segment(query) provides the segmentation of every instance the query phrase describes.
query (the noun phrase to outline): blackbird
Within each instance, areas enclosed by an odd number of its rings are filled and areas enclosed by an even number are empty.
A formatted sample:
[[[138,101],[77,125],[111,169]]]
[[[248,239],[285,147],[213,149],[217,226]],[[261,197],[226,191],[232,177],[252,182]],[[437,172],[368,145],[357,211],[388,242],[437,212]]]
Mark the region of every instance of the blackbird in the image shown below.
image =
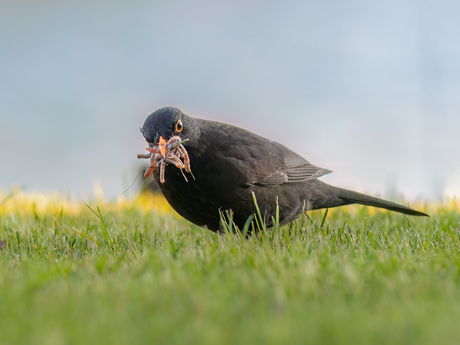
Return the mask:
[[[184,218],[197,225],[216,231],[222,230],[220,222],[222,211],[229,210],[233,211],[233,222],[241,229],[256,212],[253,194],[255,195],[260,212],[268,227],[273,226],[271,217],[275,217],[277,206],[279,207],[279,224],[283,225],[293,221],[305,211],[354,204],[373,206],[416,216],[427,216],[426,214],[402,205],[329,185],[317,179],[331,171],[313,165],[297,154],[280,144],[233,125],[190,117],[175,107],[164,107],[149,115],[142,126],[141,131],[152,152],[161,139],[164,144],[171,138],[177,141],[182,140],[182,144],[188,154],[190,167],[184,175],[183,169],[178,169],[178,163],[170,164],[162,163],[163,175],[160,181],[161,168],[153,170],[155,181],[168,202]]]

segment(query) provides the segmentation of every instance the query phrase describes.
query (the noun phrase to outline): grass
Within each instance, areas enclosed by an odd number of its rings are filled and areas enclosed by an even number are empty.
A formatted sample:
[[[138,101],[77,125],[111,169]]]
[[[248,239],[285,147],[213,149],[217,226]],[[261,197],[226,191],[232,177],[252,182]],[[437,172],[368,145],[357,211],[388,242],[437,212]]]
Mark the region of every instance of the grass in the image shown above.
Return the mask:
[[[460,209],[454,202],[418,206],[431,214],[431,218],[416,218],[359,206],[331,209],[323,222],[324,212],[314,212],[285,227],[262,232],[260,236],[247,239],[239,235],[217,235],[190,224],[173,213],[161,197],[144,195],[136,199],[113,201],[93,200],[85,204],[51,196],[14,194],[0,196],[0,340],[0,344],[259,344],[457,344],[460,337]]]

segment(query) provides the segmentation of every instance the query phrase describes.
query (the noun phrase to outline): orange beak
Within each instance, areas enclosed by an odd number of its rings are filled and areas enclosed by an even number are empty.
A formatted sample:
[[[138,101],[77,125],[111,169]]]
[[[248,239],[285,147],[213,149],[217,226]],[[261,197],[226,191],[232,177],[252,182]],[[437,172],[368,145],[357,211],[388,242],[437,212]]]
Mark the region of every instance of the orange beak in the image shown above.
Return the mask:
[[[162,157],[165,157],[166,153],[166,146],[168,142],[169,141],[167,141],[160,136],[159,141],[160,153],[161,151]]]

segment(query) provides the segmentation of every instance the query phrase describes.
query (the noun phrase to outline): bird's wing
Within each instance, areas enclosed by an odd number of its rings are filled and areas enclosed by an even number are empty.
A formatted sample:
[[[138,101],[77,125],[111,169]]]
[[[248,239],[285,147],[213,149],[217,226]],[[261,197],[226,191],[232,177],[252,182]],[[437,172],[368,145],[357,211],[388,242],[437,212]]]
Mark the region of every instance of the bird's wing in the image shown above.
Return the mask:
[[[295,157],[289,156],[285,158],[285,165],[284,169],[288,177],[288,182],[298,182],[306,180],[317,178],[332,172],[330,170],[321,168],[313,165],[301,157],[299,156]]]
[[[265,172],[264,176],[259,176],[258,180],[254,183],[255,185],[271,186],[289,183],[297,183],[317,178],[331,172],[330,170],[324,169],[313,165],[302,157],[280,144],[273,142],[273,146],[280,154],[280,164],[272,164]]]
[[[288,183],[298,183],[317,178],[331,172],[313,165],[299,155],[279,143],[272,141],[240,128],[215,122],[206,121],[207,126],[201,128],[212,128],[206,134],[207,140],[201,142],[195,148],[202,151],[203,156],[206,151],[215,153],[214,160],[221,162],[213,167],[219,167],[228,174],[229,170],[235,173],[228,178],[243,186],[250,186],[255,185],[271,187]]]

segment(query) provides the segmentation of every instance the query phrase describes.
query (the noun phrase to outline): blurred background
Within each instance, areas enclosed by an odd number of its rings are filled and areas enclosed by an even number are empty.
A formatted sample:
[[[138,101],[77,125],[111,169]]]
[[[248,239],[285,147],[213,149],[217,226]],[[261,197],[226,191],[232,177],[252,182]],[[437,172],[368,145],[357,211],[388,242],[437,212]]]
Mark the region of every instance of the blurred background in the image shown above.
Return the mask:
[[[175,106],[192,116],[232,123],[286,145],[314,164],[335,171],[321,180],[338,186],[384,196],[396,191],[410,199],[437,200],[460,193],[460,2],[432,0],[349,1],[177,1],[54,1],[2,0],[0,6],[0,190],[25,185],[28,190],[67,193],[78,198],[92,196],[94,183],[100,183],[106,197],[116,197],[130,184],[147,161],[137,161],[136,154],[145,152],[145,144],[139,130],[146,116],[162,106]]]

